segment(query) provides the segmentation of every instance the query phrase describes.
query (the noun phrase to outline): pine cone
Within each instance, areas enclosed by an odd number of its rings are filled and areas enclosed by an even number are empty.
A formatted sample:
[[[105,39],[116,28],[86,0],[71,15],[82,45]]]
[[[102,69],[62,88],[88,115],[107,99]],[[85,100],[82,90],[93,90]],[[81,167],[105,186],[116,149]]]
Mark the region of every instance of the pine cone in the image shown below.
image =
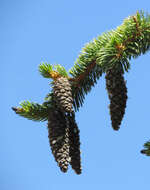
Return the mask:
[[[106,80],[106,87],[110,101],[110,107],[109,105],[111,118],[112,124],[112,126],[114,130],[118,130],[124,115],[126,106],[127,96],[127,92],[126,83],[124,79],[123,72],[121,69],[119,70],[111,68],[112,69],[107,70],[105,78]]]
[[[57,79],[54,82],[54,88],[53,86],[54,92],[54,98],[56,102],[58,107],[64,112],[69,112],[67,113],[73,112],[73,110],[72,103],[73,105],[72,91],[70,83],[67,78],[61,77]]]
[[[70,163],[69,150],[69,130],[67,126],[65,116],[61,111],[56,109],[57,110],[53,110],[55,111],[49,113],[48,122],[48,131],[49,135],[48,135],[51,148],[53,154],[58,165],[63,172],[67,172],[69,161]]]
[[[75,117],[73,113],[72,116],[68,116],[69,124],[69,136],[70,152],[69,150],[70,157],[71,159],[70,164],[70,166],[71,164],[73,171],[74,169],[77,174],[81,174],[81,166],[80,149],[80,143],[79,130],[77,125],[75,121]]]

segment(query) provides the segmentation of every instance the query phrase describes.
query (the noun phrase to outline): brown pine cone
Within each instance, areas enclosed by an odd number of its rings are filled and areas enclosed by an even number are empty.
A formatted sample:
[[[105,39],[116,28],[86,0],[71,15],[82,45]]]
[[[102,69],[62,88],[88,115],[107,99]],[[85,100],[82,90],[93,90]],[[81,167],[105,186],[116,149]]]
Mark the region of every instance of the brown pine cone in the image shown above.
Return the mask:
[[[68,115],[69,127],[69,141],[70,149],[69,154],[71,159],[70,164],[71,165],[73,170],[78,174],[81,174],[81,166],[80,149],[80,140],[79,131],[78,127],[76,123],[74,114],[73,114],[69,116]]]
[[[123,72],[120,68],[120,70],[116,68],[112,68],[107,70],[105,78],[106,80],[106,87],[110,101],[110,106],[109,106],[111,118],[112,124],[112,126],[114,130],[118,130],[120,127],[121,122],[123,118],[125,112],[127,97],[127,92],[126,83],[124,79]]]
[[[53,154],[58,165],[63,172],[67,172],[68,168],[68,165],[70,161],[69,152],[69,130],[67,126],[65,116],[61,111],[56,109],[57,110],[52,111],[49,113],[48,122],[48,131],[49,135],[48,135],[51,148]]]
[[[54,82],[53,90],[54,94],[54,98],[56,102],[58,107],[64,112],[68,112],[69,113],[73,112],[73,105],[72,107],[73,103],[72,92],[71,85],[68,79],[63,77],[61,77],[57,79]]]

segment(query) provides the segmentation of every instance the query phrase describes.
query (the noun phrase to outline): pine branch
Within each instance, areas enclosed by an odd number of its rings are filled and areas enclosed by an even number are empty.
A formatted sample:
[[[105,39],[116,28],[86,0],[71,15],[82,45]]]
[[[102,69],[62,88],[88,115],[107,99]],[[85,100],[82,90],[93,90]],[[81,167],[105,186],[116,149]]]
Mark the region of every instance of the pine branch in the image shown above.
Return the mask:
[[[68,76],[68,74],[64,67],[60,65],[53,66],[49,64],[45,63],[40,64],[39,69],[40,72],[43,77],[50,78],[56,80],[62,76],[68,78],[70,81],[72,89],[73,103],[76,112],[80,106],[82,106],[86,95],[97,82],[101,75],[106,72],[110,68],[122,68],[123,72],[128,70],[130,67],[129,61],[132,57],[135,58],[140,55],[146,53],[150,48],[150,16],[148,15],[145,16],[143,12],[137,12],[135,16],[131,16],[124,20],[123,24],[116,29],[106,33],[104,33],[100,36],[99,36],[91,42],[86,45],[75,63],[73,68],[69,72],[72,76],[72,78]],[[24,112],[19,111],[20,115],[25,116]],[[40,109],[36,104],[36,109]]]
[[[64,67],[58,64],[53,67],[56,69],[56,72],[60,73],[58,74],[64,77],[68,78],[68,74]]]
[[[45,102],[41,105],[42,104],[32,103],[28,102],[30,101],[25,101],[20,104],[21,105],[21,109],[20,107],[14,108],[16,107],[12,107],[13,111],[15,111],[15,113],[30,120],[37,121],[46,121],[48,118],[48,112],[52,107],[51,103],[49,102]]]
[[[47,95],[43,104],[31,103],[27,101],[22,102],[18,108],[13,107],[12,109],[19,115],[31,120],[38,121],[46,121],[50,115],[56,111],[56,106],[60,109],[63,116],[74,113],[72,109],[72,103],[74,106],[76,112],[83,104],[85,97],[91,90],[103,73],[106,73],[106,84],[109,97],[111,102],[110,109],[112,125],[115,130],[119,129],[125,111],[127,96],[127,90],[123,75],[126,72],[130,69],[130,60],[146,53],[150,48],[150,15],[146,15],[142,12],[137,12],[136,14],[125,19],[122,25],[111,31],[103,34],[86,45],[79,56],[74,65],[70,70],[69,75],[63,66],[59,65],[53,65],[45,63],[39,64],[39,72],[44,77],[53,79],[52,84],[53,91]],[[73,145],[75,145],[74,139],[77,139],[76,149],[79,157],[79,139],[78,132],[75,134],[73,130],[70,138]],[[140,152],[150,157],[150,141],[144,144],[145,149]],[[75,120],[70,121],[70,130],[71,126],[77,129],[77,126]],[[54,120],[53,116],[49,122],[49,128],[51,123],[55,124],[57,121],[57,116]],[[70,154],[73,158],[72,162],[76,163],[76,156],[73,156],[75,148]],[[79,171],[76,173],[80,173],[80,163],[78,161]],[[68,130],[66,134],[68,135]]]
[[[41,63],[39,66],[39,71],[42,76],[46,78],[51,78],[55,80],[56,79],[60,77],[61,76],[66,77],[67,79],[68,75],[68,74],[64,67],[58,64],[53,66],[53,65],[46,63]]]
[[[46,78],[51,78],[51,73],[53,70],[53,66],[47,63],[41,63],[39,66],[39,71],[42,76]]]
[[[149,156],[150,156],[150,141],[149,141],[145,143],[144,146],[145,149],[141,150],[141,153],[146,155]]]
[[[123,24],[116,29],[106,33],[104,33],[96,39],[86,45],[79,56],[73,67],[69,72],[72,76],[72,78],[69,78],[68,74],[62,66],[58,65],[54,67],[57,70],[54,70],[52,65],[42,63],[39,67],[40,74],[41,73],[43,77],[55,79],[61,76],[67,77],[71,81],[74,101],[74,105],[75,111],[79,110],[79,107],[83,105],[84,100],[87,93],[91,91],[92,87],[96,84],[98,79],[101,77],[102,73],[105,73],[107,69],[114,67],[122,67],[123,71],[127,71],[130,67],[129,60],[147,52],[150,47],[150,15],[144,16],[144,12],[137,12],[135,16],[131,16],[124,20]]]
[[[138,13],[134,16],[130,16],[129,18],[125,19],[123,24],[116,29],[113,33],[112,37],[105,47],[101,49],[98,53],[98,57],[97,61],[98,63],[103,69],[105,71],[110,67],[114,66],[116,62],[120,62],[121,66],[123,67],[124,71],[128,71],[130,67],[129,61],[131,58],[135,58],[141,55],[141,54],[145,54],[150,48],[150,16],[144,17],[143,13],[141,12],[142,13],[136,12]]]
[[[114,67],[122,67],[123,71],[127,71],[130,67],[129,61],[132,57],[135,58],[143,53],[144,55],[150,48],[150,15],[145,16],[141,11],[141,13],[137,12],[135,16],[131,16],[124,20],[123,24],[116,29],[109,32],[103,34],[85,46],[79,57],[75,63],[73,68],[69,71],[73,78],[70,80],[74,82],[73,86],[74,98],[74,105],[76,110],[83,105],[83,101],[85,96],[97,82],[101,75],[108,69]]]

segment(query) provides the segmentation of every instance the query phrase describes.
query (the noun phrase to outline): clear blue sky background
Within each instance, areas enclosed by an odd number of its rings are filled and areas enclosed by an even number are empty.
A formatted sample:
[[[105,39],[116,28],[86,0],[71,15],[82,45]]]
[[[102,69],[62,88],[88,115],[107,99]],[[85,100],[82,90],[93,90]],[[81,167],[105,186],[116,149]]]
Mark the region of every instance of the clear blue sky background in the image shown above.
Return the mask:
[[[149,53],[131,61],[132,66],[130,72],[125,76],[127,81],[128,91],[128,99],[126,113],[119,132],[112,131],[108,107],[109,102],[105,88],[105,81],[103,76],[99,81],[97,85],[86,98],[84,105],[77,114],[76,118],[80,129],[83,173],[78,176],[69,168],[68,174],[61,173],[51,153],[47,136],[48,136],[46,123],[40,123],[27,120],[16,115],[11,109],[12,106],[18,106],[20,101],[27,100],[42,103],[45,96],[50,90],[49,80],[43,78],[38,72],[38,65],[43,61],[62,64],[67,70],[72,67],[82,47],[88,42],[103,32],[113,29],[122,23],[123,19],[141,9],[150,13],[150,4],[149,0],[129,0],[123,1],[117,0],[111,1],[89,0],[78,0],[74,1],[64,0],[0,0],[0,75],[1,91],[0,95],[1,105],[0,159],[0,190],[70,190],[81,189],[126,190],[134,189],[138,190],[150,188],[150,158],[140,154],[143,143],[150,139],[150,89],[149,85],[150,57]]]

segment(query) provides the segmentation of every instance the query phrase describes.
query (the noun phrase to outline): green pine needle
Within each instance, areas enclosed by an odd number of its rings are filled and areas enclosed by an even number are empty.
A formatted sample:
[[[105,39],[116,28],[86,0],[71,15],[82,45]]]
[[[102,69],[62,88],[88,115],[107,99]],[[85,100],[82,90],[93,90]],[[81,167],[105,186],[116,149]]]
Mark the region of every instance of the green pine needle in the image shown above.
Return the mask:
[[[16,113],[17,114],[30,120],[37,121],[46,121],[48,117],[48,113],[51,108],[51,106],[50,102],[46,102],[41,105],[42,104],[32,103],[28,102],[30,101],[22,101],[24,102],[20,103],[21,108],[14,108],[14,107],[12,108]]]
[[[39,66],[39,71],[42,76],[46,78],[51,78],[51,75],[52,71],[55,71],[59,73],[61,75],[59,76],[68,77],[68,74],[64,67],[58,64],[53,66],[53,65],[46,63],[41,63]]]
[[[61,76],[68,77],[68,74],[64,67],[58,64],[53,67],[56,69],[56,70]]]
[[[145,143],[144,146],[145,149],[141,150],[141,153],[146,155],[149,156],[150,156],[150,141],[149,141]]]
[[[46,78],[51,78],[50,73],[51,72],[53,71],[53,66],[51,64],[45,63],[41,63],[39,66],[39,71],[42,76]]]

